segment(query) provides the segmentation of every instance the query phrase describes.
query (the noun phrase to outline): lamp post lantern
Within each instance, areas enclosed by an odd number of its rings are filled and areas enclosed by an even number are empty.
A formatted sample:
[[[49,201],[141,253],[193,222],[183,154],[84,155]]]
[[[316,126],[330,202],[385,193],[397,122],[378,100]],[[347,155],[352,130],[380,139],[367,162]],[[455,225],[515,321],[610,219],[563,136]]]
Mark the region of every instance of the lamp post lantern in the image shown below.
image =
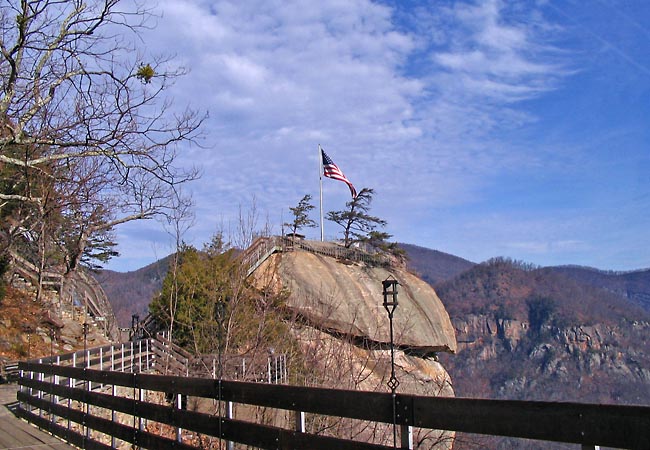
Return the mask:
[[[395,448],[397,448],[396,409],[396,392],[399,382],[395,375],[394,342],[394,336],[393,319],[394,313],[398,305],[398,282],[394,277],[390,276],[382,281],[383,295],[383,305],[388,314],[389,320],[390,345],[391,363],[391,374],[387,384],[391,391],[392,395],[393,417],[393,443]]]

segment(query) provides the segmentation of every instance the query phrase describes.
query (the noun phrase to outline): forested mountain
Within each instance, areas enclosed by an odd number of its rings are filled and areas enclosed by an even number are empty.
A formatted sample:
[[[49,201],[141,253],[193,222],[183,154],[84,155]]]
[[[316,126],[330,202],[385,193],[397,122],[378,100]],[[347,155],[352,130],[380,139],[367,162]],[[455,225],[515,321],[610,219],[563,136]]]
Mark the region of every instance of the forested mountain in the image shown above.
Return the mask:
[[[425,281],[432,285],[447,280],[451,279],[468,270],[476,264],[459,257],[446,253],[410,244],[399,243],[399,246],[408,254],[408,267],[416,273]]]
[[[549,268],[536,268],[505,259],[496,259],[475,266],[454,279],[438,283],[435,289],[450,315],[457,334],[458,350],[456,355],[440,354],[439,358],[450,374],[457,396],[502,399],[650,405],[650,353],[648,345],[650,337],[650,313],[624,295],[577,281],[584,272],[576,271],[569,276],[562,271]],[[525,442],[496,438],[490,438],[480,442],[479,448],[549,448],[533,441]],[[457,448],[477,448],[474,436],[459,439]]]
[[[107,270],[103,270],[97,273],[96,278],[104,290],[112,305],[118,324],[122,327],[131,326],[132,314],[138,314],[142,320],[148,313],[148,306],[154,296],[160,291],[163,280],[167,274],[172,254],[151,264],[137,270],[123,273]]]
[[[650,332],[650,313],[621,295],[580,283],[552,270],[530,268],[505,259],[497,259],[476,266],[455,279],[436,285],[436,291],[445,305],[456,328],[459,350],[457,355],[441,356],[453,379],[457,395],[475,397],[616,403],[648,403],[650,396],[650,353],[647,349]]]
[[[566,275],[566,276],[582,283],[601,288],[623,296],[640,305],[645,309],[650,311],[650,269],[626,272],[616,272],[604,271],[587,267],[573,266],[560,266],[558,267],[550,267],[549,270]]]

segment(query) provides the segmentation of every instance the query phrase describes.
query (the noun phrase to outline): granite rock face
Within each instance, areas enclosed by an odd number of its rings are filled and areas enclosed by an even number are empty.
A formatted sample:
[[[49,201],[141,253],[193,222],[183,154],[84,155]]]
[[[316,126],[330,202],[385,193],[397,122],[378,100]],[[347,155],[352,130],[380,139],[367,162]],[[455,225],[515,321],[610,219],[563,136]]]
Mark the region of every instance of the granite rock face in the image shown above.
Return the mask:
[[[399,283],[398,306],[394,314],[394,338],[397,346],[411,349],[418,353],[426,354],[441,351],[453,353],[457,350],[455,332],[447,312],[431,286],[406,270],[398,267],[373,267],[360,262],[343,262],[334,258],[304,251],[297,250],[292,252],[278,253],[270,257],[257,271],[259,277],[273,277],[276,284],[289,291],[287,305],[320,328],[327,329],[353,337],[381,343],[389,343],[388,315],[383,306],[382,281],[392,275]]]
[[[310,251],[297,249],[273,254],[255,270],[254,277],[258,286],[286,292],[285,306],[301,319],[291,327],[292,337],[301,347],[304,360],[311,369],[310,383],[317,386],[354,390],[387,392],[391,371],[390,333],[388,315],[383,306],[382,281],[391,276],[399,282],[398,306],[394,313],[395,375],[399,383],[398,392],[417,395],[454,397],[454,392],[449,374],[437,358],[437,352],[455,353],[456,349],[455,331],[446,310],[431,286],[400,266],[379,266],[356,261],[344,260]],[[356,430],[355,425],[339,425],[352,427],[337,429],[336,434],[356,434],[359,440],[389,444],[391,434],[388,426],[368,427]],[[414,428],[413,435],[416,442],[426,442],[429,448],[451,448],[454,432]]]

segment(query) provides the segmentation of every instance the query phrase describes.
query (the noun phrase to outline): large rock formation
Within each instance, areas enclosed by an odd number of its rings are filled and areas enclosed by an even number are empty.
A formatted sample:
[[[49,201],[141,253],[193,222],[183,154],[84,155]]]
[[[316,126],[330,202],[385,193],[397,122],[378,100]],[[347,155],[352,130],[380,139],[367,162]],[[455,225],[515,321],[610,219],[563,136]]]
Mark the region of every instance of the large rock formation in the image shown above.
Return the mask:
[[[315,329],[366,348],[386,350],[390,341],[388,316],[383,306],[382,281],[391,276],[399,282],[398,306],[394,314],[394,338],[396,347],[405,353],[404,357],[421,356],[428,360],[434,360],[436,352],[456,352],[455,333],[446,310],[433,289],[426,283],[403,268],[396,265],[375,266],[362,262],[339,259],[314,252],[297,249],[293,251],[278,252],[269,257],[255,272],[256,283],[266,286],[273,285],[276,289],[284,289],[288,294],[286,306],[300,316],[302,322]]]
[[[361,262],[341,261],[331,257],[300,250],[289,252],[277,253],[257,270],[263,273],[272,267],[289,294],[287,305],[322,329],[329,329],[356,338],[366,339],[381,343],[389,343],[389,331],[387,313],[383,307],[382,281],[391,276],[399,282],[398,307],[394,315],[395,341],[397,345],[424,354],[442,351],[454,353],[456,349],[455,333],[446,310],[433,289],[428,284],[402,268],[394,267],[373,267]]]
[[[395,375],[399,383],[398,392],[425,395],[453,396],[452,383],[446,370],[437,360],[437,352],[456,352],[455,332],[445,308],[431,286],[402,267],[394,264],[375,264],[347,258],[336,258],[327,246],[335,248],[335,244],[310,243],[290,251],[281,251],[273,254],[254,270],[254,278],[259,288],[286,292],[285,306],[297,319],[291,330],[293,337],[299,344],[314,385],[373,391],[388,391],[387,383],[391,375],[389,322],[387,313],[383,306],[382,281],[391,276],[399,282],[398,306],[394,314]],[[449,432],[415,429],[414,434],[415,440],[437,448],[449,448],[454,434]],[[369,442],[388,442],[389,431],[387,427],[369,428],[355,430]],[[351,429],[337,429],[336,433],[349,433],[359,425],[344,424]]]

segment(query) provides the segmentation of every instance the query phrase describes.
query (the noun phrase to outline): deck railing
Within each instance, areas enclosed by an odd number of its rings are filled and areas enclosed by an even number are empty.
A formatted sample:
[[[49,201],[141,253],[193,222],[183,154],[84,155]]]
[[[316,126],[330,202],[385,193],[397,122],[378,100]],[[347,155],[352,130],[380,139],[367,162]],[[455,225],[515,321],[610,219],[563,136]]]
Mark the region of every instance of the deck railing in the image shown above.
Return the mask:
[[[74,310],[75,302],[79,305],[85,305],[84,314],[88,313],[93,317],[95,322],[103,330],[104,335],[112,339],[118,339],[118,329],[109,300],[99,284],[93,277],[88,275],[83,268],[78,269],[67,279],[60,273],[40,269],[32,263],[15,252],[10,250],[10,255],[14,271],[33,286],[39,286],[39,281],[43,288],[56,291],[60,297],[59,306],[63,305],[64,297],[66,303],[65,307],[70,310]]]
[[[385,441],[369,443],[308,432],[305,425],[316,417],[370,421],[390,428],[393,424],[393,400],[397,411],[396,422],[401,434],[401,448],[413,448],[412,428],[452,431],[570,443],[593,449],[596,445],[620,448],[650,449],[650,407],[432,397],[398,394],[393,398],[390,393],[369,392],[244,382],[142,373],[156,368],[159,353],[145,341],[125,345],[118,357],[107,348],[95,349],[81,356],[86,359],[81,367],[74,367],[81,355],[18,364],[21,371],[18,415],[81,448],[113,448],[123,441],[144,448],[197,448],[190,444],[199,435],[221,441],[231,449],[235,443],[266,449],[386,449]],[[238,405],[268,408],[280,411],[294,411],[293,426],[277,426],[252,422],[250,413],[237,417]],[[219,407],[209,413],[184,409],[183,397],[207,398]],[[169,405],[151,400],[164,395],[173,400]],[[167,428],[167,434],[154,431]],[[111,437],[102,442],[102,434]]]
[[[252,245],[243,252],[240,256],[241,263],[247,276],[251,274],[271,255],[276,252],[297,249],[342,260],[357,261],[377,266],[387,266],[391,264],[390,259],[387,255],[379,253],[370,253],[354,248],[347,248],[340,245],[329,243],[324,244],[316,242],[311,242],[289,237],[271,236],[273,237],[261,237],[255,240]]]

